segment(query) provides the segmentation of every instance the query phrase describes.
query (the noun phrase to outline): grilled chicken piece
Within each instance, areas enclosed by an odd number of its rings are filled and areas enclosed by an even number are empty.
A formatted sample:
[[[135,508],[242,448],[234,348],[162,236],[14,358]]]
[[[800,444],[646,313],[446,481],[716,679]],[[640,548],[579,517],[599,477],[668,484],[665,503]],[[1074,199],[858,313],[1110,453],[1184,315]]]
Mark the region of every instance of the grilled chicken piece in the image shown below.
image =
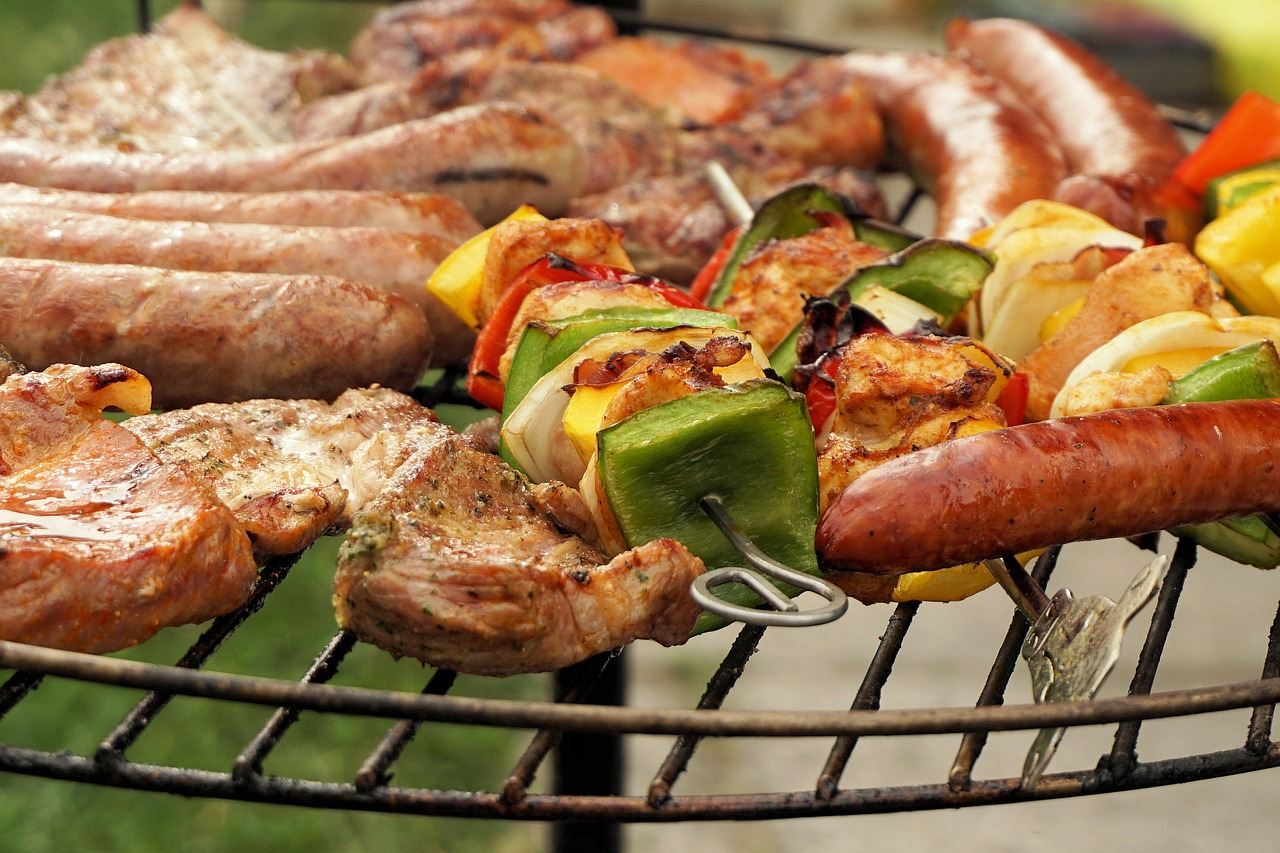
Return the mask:
[[[702,562],[673,540],[656,540],[610,560],[578,537],[563,532],[536,506],[526,479],[471,441],[442,426],[434,430],[388,482],[387,487],[358,513],[338,560],[334,599],[340,626],[397,656],[409,656],[438,667],[489,676],[553,670],[646,637],[671,646],[687,640],[700,610],[690,595],[690,582],[705,570]]]
[[[347,390],[331,404],[316,400],[257,400],[226,404],[209,404],[132,418],[123,423],[162,459],[184,467],[192,477],[204,481],[243,523],[259,555],[297,553],[325,534],[348,527],[352,514],[373,495],[402,459],[363,447],[376,438],[386,443],[385,432],[407,433],[423,423],[438,423],[433,413],[406,395],[384,388]]]
[[[57,365],[44,372],[13,375],[0,388],[0,627],[4,639],[91,653],[105,653],[135,645],[167,626],[197,623],[235,609],[247,600],[257,576],[249,539],[229,510],[201,483],[178,466],[163,463],[134,434],[100,415],[102,407],[115,406],[134,412],[146,411],[150,404],[147,380],[130,368],[111,364],[92,367]]]
[[[616,26],[605,10],[589,6],[578,6],[566,0],[420,0],[402,3],[381,11],[355,36],[350,52],[351,58],[367,82],[392,80],[410,75],[423,66],[462,54],[478,52],[511,58],[567,60],[616,36]]]
[[[139,219],[283,225],[382,228],[457,245],[479,232],[481,226],[458,201],[440,194],[385,191],[335,190],[301,190],[268,192],[162,191],[130,193],[99,193],[36,187],[8,182],[0,185],[0,205],[30,204]]]
[[[764,352],[771,352],[802,319],[806,297],[830,295],[841,282],[858,269],[881,260],[890,254],[886,250],[858,241],[848,220],[842,216],[820,216],[827,224],[804,235],[790,239],[764,241],[744,259],[730,287],[729,295],[720,309],[736,318],[741,328],[750,329]]]
[[[835,382],[837,409],[825,444],[819,450],[820,505],[823,509],[852,481],[871,468],[907,452],[955,437],[960,431],[985,426],[1005,426],[1003,410],[986,400],[997,377],[994,370],[962,351],[973,344],[964,338],[867,334],[855,338],[843,348]]]
[[[107,41],[94,48],[79,67],[49,80],[38,93],[18,99],[0,114],[0,134],[39,138],[67,146],[102,146],[131,151],[171,151],[255,146],[289,140],[293,111],[311,99],[357,87],[360,79],[354,65],[337,55],[318,51],[270,52],[245,43],[226,32],[196,4],[183,3],[155,23],[150,32]]]

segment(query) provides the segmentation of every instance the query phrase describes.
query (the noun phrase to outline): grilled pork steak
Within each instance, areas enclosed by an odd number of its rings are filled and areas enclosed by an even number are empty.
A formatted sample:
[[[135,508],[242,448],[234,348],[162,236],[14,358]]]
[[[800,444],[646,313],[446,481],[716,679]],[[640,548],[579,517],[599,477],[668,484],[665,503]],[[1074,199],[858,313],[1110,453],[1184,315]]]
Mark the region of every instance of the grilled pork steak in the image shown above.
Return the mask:
[[[334,584],[338,624],[397,656],[409,656],[438,667],[479,674],[498,675],[554,670],[644,637],[672,646],[686,641],[700,610],[690,594],[691,581],[705,570],[702,562],[673,540],[657,540],[610,559],[578,537],[562,532],[536,504],[526,479],[472,441],[442,426],[430,430],[377,496],[358,512],[342,549]]]
[[[227,508],[179,466],[162,463],[134,434],[100,415],[103,407],[113,405],[144,412],[150,403],[145,378],[120,364],[86,367],[59,365],[44,372],[13,375],[0,386],[0,609],[0,638],[99,654],[136,645],[165,627],[200,622],[235,609],[246,600],[258,575],[247,535]]]
[[[334,401],[265,399],[226,404],[208,404],[132,418],[123,423],[162,459],[183,466],[193,477],[206,483],[245,526],[258,553],[268,555],[300,552],[325,533],[345,528],[355,513],[403,459],[365,447],[372,442],[384,446],[392,439],[389,433],[406,434],[419,425],[438,423],[433,413],[408,396],[385,388],[348,390]]]

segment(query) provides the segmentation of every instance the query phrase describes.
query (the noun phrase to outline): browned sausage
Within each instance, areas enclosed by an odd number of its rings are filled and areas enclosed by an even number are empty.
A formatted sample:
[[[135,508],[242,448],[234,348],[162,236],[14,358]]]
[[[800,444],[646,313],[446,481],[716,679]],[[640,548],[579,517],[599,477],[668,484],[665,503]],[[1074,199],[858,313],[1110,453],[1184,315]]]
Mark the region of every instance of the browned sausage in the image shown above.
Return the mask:
[[[480,231],[479,222],[456,200],[441,194],[366,190],[297,190],[270,192],[168,191],[109,193],[44,188],[12,183],[0,184],[0,204],[35,204],[142,219],[316,226],[385,228],[459,244]]]
[[[1276,462],[1280,401],[1252,400],[1129,409],[1027,424],[961,438],[904,455],[859,477],[836,498],[820,521],[815,542],[823,562],[830,567],[884,575],[929,570],[1068,542],[1130,536],[1167,528],[1280,510],[1280,466]]]
[[[431,351],[431,336],[420,310],[399,296],[374,288],[327,276],[172,271],[131,265],[89,264],[0,257],[0,339],[17,360],[38,371],[53,363],[122,363],[144,374],[152,383],[154,404],[161,409],[268,397],[332,399],[349,388],[379,384],[407,392],[420,377]]]
[[[0,139],[0,181],[102,192],[187,189],[202,190],[268,191],[310,188],[335,189],[376,189],[443,193],[462,202],[482,224],[492,224],[525,202],[556,216],[570,198],[578,194],[587,168],[580,146],[558,125],[532,109],[504,103],[488,103],[459,108],[434,117],[398,124],[354,137],[223,150],[162,153],[128,152],[105,148],[72,148],[41,140],[15,137]]]
[[[1188,151],[1179,134],[1149,97],[1082,44],[1062,34],[1020,19],[997,18],[974,21],[955,19],[947,27],[945,35],[949,49],[975,61],[1011,89],[1049,127],[1060,143],[1071,175],[1054,193],[1057,199],[1097,213],[1120,228],[1141,235],[1147,218],[1159,217],[1169,221],[1171,239],[1186,239],[1184,214],[1157,199],[1155,193]]]
[[[1067,173],[1063,157],[1048,129],[999,82],[962,59],[924,53],[855,51],[844,55],[843,63],[873,91],[890,143],[916,181],[934,195],[938,207],[935,235],[966,240],[976,231],[994,223],[1025,201],[1049,197]]]
[[[425,288],[425,282],[454,245],[440,239],[377,228],[272,225],[253,223],[216,223],[138,219],[32,205],[0,205],[0,251],[9,256],[82,262],[131,264],[172,269],[330,275],[385,289],[414,302],[426,315],[435,339],[435,359],[442,363],[462,363],[469,358],[475,333]]]

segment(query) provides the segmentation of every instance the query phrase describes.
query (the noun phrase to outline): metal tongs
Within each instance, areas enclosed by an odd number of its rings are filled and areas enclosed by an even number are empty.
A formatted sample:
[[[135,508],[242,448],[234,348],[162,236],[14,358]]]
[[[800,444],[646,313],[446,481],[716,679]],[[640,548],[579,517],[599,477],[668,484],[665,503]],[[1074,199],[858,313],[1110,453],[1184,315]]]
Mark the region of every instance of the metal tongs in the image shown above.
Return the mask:
[[[1031,626],[1020,652],[1029,667],[1035,703],[1087,700],[1094,697],[1118,658],[1123,635],[1129,621],[1155,595],[1168,563],[1163,554],[1142,568],[1116,603],[1101,595],[1076,599],[1068,588],[1059,590],[1050,598],[1014,557],[984,561]],[[1023,789],[1031,789],[1043,774],[1065,731],[1065,726],[1040,729],[1024,762],[1021,782]]]
[[[713,569],[702,574],[692,583],[692,596],[703,609],[729,620],[757,625],[802,627],[823,624],[839,618],[849,608],[846,593],[829,581],[783,565],[762,552],[730,517],[719,498],[713,495],[700,500],[701,507],[751,568],[731,566]],[[759,609],[731,603],[715,595],[711,590],[715,587],[734,582],[740,583],[751,589],[771,609]],[[812,609],[802,609],[791,597],[771,583],[770,578],[804,591],[816,592],[828,601],[825,605]]]

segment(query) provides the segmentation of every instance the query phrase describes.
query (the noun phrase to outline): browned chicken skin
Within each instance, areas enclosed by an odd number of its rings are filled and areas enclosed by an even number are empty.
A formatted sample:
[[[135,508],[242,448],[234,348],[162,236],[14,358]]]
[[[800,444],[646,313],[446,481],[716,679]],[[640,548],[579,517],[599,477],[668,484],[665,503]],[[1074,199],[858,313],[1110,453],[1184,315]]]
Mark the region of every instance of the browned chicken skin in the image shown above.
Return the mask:
[[[178,466],[163,463],[134,435],[100,413],[109,404],[144,412],[148,404],[146,382],[138,373],[117,364],[86,367],[59,365],[43,373],[18,374],[0,385],[0,628],[3,639],[93,653],[110,652],[140,643],[164,627],[204,621],[237,608],[246,600],[258,575],[247,535],[228,509],[203,485]]]
[[[554,670],[644,637],[672,646],[686,641],[700,610],[690,595],[690,582],[705,570],[701,562],[675,541],[660,539],[610,559],[578,537],[561,531],[538,507],[526,479],[474,443],[442,426],[403,464],[382,492],[358,514],[340,556],[335,582],[335,600],[340,626],[398,656],[409,656],[439,667],[488,676]]]

